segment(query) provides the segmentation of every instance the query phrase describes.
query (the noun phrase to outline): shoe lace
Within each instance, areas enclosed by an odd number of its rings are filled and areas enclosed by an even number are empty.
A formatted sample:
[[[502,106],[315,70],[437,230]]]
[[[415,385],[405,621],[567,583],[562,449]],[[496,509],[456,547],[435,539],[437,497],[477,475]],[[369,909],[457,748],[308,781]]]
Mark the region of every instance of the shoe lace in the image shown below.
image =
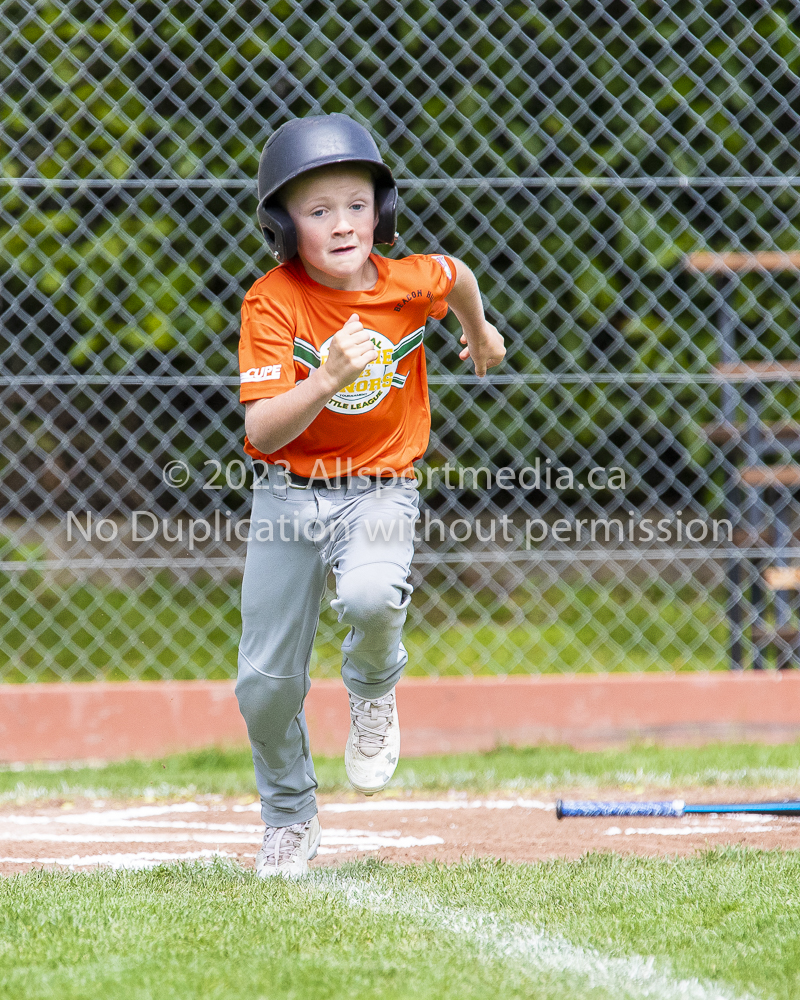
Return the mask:
[[[276,866],[289,861],[294,853],[300,845],[303,837],[309,829],[311,820],[306,822],[294,824],[287,827],[266,828],[261,850],[265,861],[271,865]]]
[[[394,694],[390,693],[378,699],[366,700],[350,694],[350,703],[351,717],[356,733],[357,748],[366,757],[376,756],[383,747],[394,709]]]

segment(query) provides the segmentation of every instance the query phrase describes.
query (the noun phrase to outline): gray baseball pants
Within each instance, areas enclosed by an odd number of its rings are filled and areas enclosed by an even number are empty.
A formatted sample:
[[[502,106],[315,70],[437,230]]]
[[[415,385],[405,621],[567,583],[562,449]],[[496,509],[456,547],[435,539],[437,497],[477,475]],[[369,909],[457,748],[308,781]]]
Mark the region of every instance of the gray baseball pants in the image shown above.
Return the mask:
[[[239,648],[236,694],[250,739],[264,822],[270,826],[285,826],[311,819],[316,813],[316,782],[303,706],[310,687],[309,664],[328,572],[334,571],[337,595],[331,606],[349,629],[342,645],[342,676],[347,689],[362,698],[381,697],[395,686],[408,659],[400,637],[413,587],[408,583],[419,500],[416,481],[410,479],[387,485],[353,478],[343,486],[304,489],[286,485],[271,465],[269,487],[254,490],[241,602],[242,636]]]

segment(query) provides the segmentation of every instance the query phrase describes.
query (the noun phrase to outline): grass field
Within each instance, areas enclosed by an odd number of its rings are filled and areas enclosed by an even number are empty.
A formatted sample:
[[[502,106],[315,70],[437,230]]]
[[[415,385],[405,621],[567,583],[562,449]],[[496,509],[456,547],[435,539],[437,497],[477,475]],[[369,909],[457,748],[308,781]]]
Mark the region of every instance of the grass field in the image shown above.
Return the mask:
[[[720,847],[685,857],[590,852],[579,859],[512,864],[482,857],[451,864],[401,865],[369,860],[316,868],[310,877],[296,883],[261,881],[233,861],[163,865],[149,871],[27,872],[0,880],[0,995],[15,1000],[155,1000],[313,998],[484,998],[488,995],[556,1000],[695,1000],[800,997],[800,852]],[[800,784],[800,746],[718,745],[698,749],[643,746],[591,754],[558,747],[402,761],[392,787],[396,792],[576,787],[760,786]],[[253,797],[250,757],[244,752],[204,751],[146,763],[134,762],[70,770],[29,769],[0,771],[0,791],[5,804],[96,795],[139,801],[207,793]],[[318,761],[322,789],[339,793],[347,788],[340,760]]]
[[[574,750],[568,747],[509,748],[483,753],[401,759],[389,790],[446,791],[452,789],[474,791],[542,789],[555,791],[560,787],[614,787],[631,790],[647,787],[757,787],[800,785],[800,743],[775,745],[718,743],[700,747],[667,748],[648,744],[591,752]],[[0,801],[21,800],[89,794],[105,797],[170,797],[208,793],[227,795],[255,794],[250,752],[211,749],[167,757],[156,761],[130,761],[98,767],[44,769],[33,767],[0,771]],[[317,776],[321,792],[349,791],[342,758],[314,757]]]
[[[577,862],[556,861],[515,865],[486,861],[414,867],[361,862],[318,873],[301,883],[263,882],[229,864],[164,866],[148,872],[16,875],[0,883],[0,972],[4,997],[28,1000],[108,998],[127,1000],[299,998],[484,998],[489,990],[507,998],[736,998],[751,995],[789,1000],[800,994],[800,854],[719,849],[686,859],[651,859],[592,853]]]

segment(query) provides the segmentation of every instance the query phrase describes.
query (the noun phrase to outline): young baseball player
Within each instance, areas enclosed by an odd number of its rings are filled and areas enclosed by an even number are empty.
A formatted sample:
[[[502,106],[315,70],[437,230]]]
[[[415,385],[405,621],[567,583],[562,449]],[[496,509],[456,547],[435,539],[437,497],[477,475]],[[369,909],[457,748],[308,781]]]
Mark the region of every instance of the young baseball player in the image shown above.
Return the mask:
[[[272,252],[281,263],[255,282],[243,301],[240,348],[241,398],[246,407],[245,449],[263,475],[254,494],[242,596],[242,634],[236,695],[248,730],[266,830],[256,863],[259,876],[305,874],[321,840],[315,795],[316,783],[303,707],[309,687],[309,665],[327,573],[335,573],[337,618],[349,628],[342,646],[342,675],[350,700],[351,726],[345,750],[346,771],[353,786],[368,795],[385,788],[397,764],[400,741],[394,690],[408,658],[400,636],[412,591],[408,581],[419,501],[413,463],[425,453],[431,427],[422,334],[428,317],[442,318],[451,306],[463,329],[461,359],[471,358],[478,376],[504,358],[503,338],[485,318],[476,280],[464,263],[439,253],[392,260],[373,253],[374,243],[394,243],[398,189],[369,132],[343,114],[288,121],[267,140],[258,168],[258,220]]]

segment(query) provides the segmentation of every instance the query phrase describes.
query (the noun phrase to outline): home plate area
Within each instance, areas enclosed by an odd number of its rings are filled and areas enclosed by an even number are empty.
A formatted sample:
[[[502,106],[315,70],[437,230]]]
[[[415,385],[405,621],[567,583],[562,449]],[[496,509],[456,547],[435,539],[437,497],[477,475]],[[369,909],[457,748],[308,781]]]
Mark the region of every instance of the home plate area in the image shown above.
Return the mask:
[[[369,799],[320,796],[322,842],[315,865],[329,865],[364,857],[410,863],[432,860],[453,861],[472,856],[495,857],[511,861],[534,861],[556,857],[578,857],[587,851],[608,850],[651,855],[684,854],[719,844],[739,844],[767,848],[800,848],[800,819],[742,814],[687,816],[677,819],[555,819],[554,800],[500,795],[480,798],[461,793],[439,798],[415,795]],[[251,867],[263,833],[259,803],[203,795],[187,802],[115,803],[94,799],[6,806],[0,810],[0,873],[6,874],[38,868],[85,870],[98,866],[125,869],[149,868],[163,863],[225,857]],[[661,790],[658,798],[681,797],[681,793]],[[618,789],[596,797],[620,797]]]

